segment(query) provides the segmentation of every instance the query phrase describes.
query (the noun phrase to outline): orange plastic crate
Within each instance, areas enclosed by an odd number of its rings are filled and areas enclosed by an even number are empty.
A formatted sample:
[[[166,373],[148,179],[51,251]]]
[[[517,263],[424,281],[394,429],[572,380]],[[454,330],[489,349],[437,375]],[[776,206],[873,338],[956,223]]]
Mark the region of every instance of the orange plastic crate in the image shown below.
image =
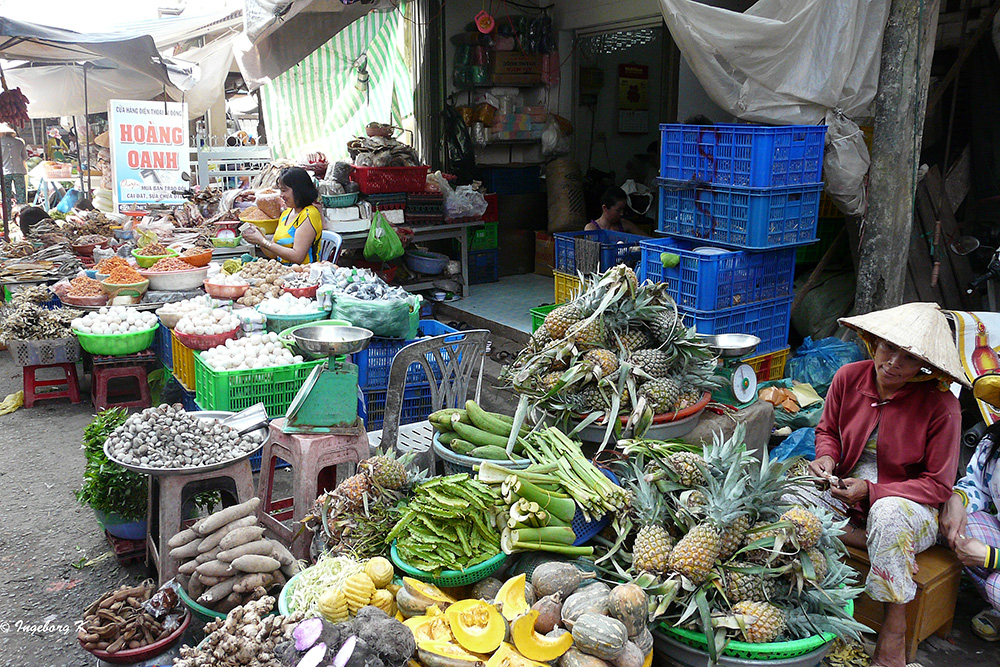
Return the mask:
[[[581,282],[577,277],[570,275],[554,271],[554,294],[556,303],[564,303],[573,300],[581,288]]]
[[[173,331],[171,331],[171,341],[173,368],[173,373],[175,377],[184,389],[190,392],[194,392],[196,387],[195,376],[194,350],[191,349],[180,343]]]
[[[751,366],[755,372],[759,382],[778,380],[783,378],[785,366],[790,353],[790,347],[774,352],[744,359],[743,362]]]

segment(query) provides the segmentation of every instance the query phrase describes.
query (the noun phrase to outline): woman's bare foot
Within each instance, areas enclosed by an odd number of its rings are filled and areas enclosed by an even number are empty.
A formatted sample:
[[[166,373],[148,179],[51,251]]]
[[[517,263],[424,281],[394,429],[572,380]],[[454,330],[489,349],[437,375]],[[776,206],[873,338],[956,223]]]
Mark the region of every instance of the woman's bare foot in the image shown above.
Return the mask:
[[[867,551],[867,538],[866,531],[850,524],[845,527],[845,531],[841,538],[842,542],[848,546]]]
[[[906,604],[898,604],[884,603],[885,611],[883,621],[879,630],[877,642],[871,663],[872,667],[906,667],[906,659],[905,635],[906,629]]]

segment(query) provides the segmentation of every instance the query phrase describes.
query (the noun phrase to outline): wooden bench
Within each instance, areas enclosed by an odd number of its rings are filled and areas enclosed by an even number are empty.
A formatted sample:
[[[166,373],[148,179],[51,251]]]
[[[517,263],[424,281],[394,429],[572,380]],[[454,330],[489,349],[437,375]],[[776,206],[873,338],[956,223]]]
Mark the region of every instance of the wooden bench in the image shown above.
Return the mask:
[[[906,614],[907,631],[906,636],[907,663],[913,661],[920,642],[933,634],[945,638],[951,631],[961,575],[963,567],[953,552],[944,547],[936,545],[916,556],[918,571],[914,577],[917,586],[916,597],[907,605]],[[884,607],[883,603],[874,601],[864,592],[855,602],[854,618],[877,632],[881,625]],[[870,568],[867,552],[853,547],[847,547],[849,554],[847,562],[859,573],[859,584],[863,587]]]

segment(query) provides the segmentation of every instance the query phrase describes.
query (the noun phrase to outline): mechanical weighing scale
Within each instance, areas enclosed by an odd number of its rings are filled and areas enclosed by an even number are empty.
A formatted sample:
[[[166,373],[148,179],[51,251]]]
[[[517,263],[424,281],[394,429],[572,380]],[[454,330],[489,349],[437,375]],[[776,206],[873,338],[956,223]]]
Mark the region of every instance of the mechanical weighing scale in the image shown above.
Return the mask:
[[[366,349],[373,334],[370,330],[359,327],[317,324],[313,326],[299,327],[290,332],[296,346],[311,359],[327,358],[326,362],[314,368],[290,404],[285,416],[286,420],[282,430],[288,433],[327,433],[354,426],[358,418],[358,367],[347,360],[346,356]]]
[[[708,345],[711,350],[720,356],[716,374],[725,380],[724,384],[711,394],[714,401],[739,408],[743,408],[753,403],[757,398],[757,380],[756,373],[750,365],[741,362],[740,358],[752,353],[761,342],[758,336],[743,334],[722,334],[711,336],[699,336],[700,340]]]

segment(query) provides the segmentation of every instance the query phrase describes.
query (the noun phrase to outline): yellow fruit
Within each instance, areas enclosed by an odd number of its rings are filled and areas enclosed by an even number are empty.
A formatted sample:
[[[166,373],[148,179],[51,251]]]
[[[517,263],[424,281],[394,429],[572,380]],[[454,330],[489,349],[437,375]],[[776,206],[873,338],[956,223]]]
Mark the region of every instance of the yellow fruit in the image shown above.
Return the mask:
[[[344,580],[343,589],[351,615],[356,615],[359,610],[370,603],[375,590],[375,586],[371,578],[364,572],[359,572]]]
[[[347,620],[349,616],[349,609],[347,599],[343,590],[339,587],[331,587],[324,592],[317,600],[317,605],[320,612],[325,619],[333,623],[336,623]]]
[[[371,604],[381,609],[391,616],[394,616],[397,610],[395,600],[395,596],[386,589],[376,589],[373,594],[371,600]]]
[[[384,588],[391,583],[394,573],[394,569],[390,561],[383,557],[379,556],[370,559],[365,563],[364,570],[366,574],[370,577],[376,588]]]

